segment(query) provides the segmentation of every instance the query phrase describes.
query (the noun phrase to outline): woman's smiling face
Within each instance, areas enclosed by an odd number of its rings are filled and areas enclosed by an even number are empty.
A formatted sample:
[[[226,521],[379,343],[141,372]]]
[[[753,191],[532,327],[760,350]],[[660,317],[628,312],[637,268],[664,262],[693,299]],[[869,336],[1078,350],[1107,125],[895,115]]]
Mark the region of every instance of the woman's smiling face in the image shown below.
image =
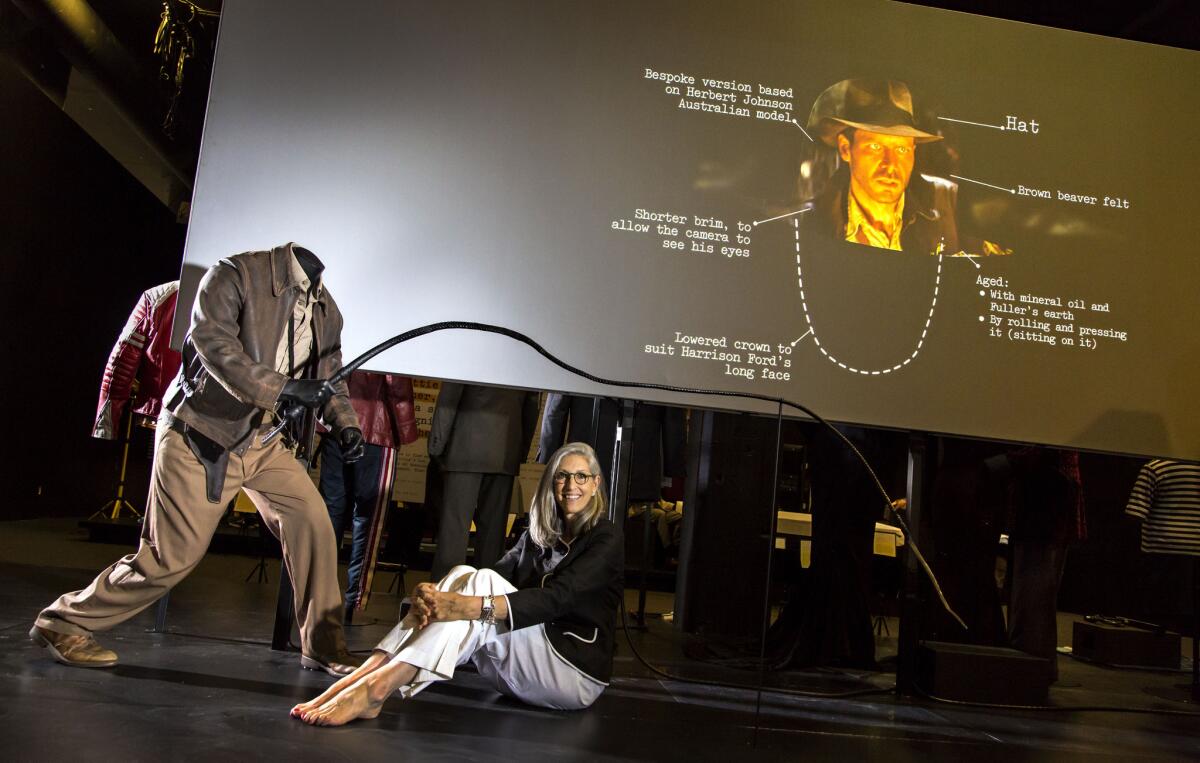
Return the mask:
[[[588,459],[578,454],[572,453],[564,458],[560,463],[554,479],[554,496],[565,517],[569,519],[589,506],[598,487],[596,476],[591,474]],[[584,474],[588,475],[582,485],[576,481],[576,474]]]

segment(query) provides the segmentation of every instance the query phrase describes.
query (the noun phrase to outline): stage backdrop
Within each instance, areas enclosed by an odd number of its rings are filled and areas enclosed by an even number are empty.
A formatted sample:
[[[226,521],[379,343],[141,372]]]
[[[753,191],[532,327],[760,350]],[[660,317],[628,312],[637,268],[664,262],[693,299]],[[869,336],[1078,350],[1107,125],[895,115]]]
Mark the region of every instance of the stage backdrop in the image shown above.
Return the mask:
[[[327,262],[327,282],[346,317],[344,344],[348,358],[401,331],[435,321],[462,320],[503,325],[529,335],[571,364],[611,378],[777,395],[800,401],[835,421],[1199,460],[1196,199],[1200,167],[1200,57],[1189,52],[885,2],[564,2],[534,0],[453,3],[226,0],[186,252],[184,305],[203,270],[224,256],[296,240]],[[807,122],[814,102],[829,86],[849,78],[907,82],[918,127],[944,140],[919,144],[910,177],[885,177],[881,185],[905,188],[903,252],[846,242],[846,170]],[[402,345],[368,367],[440,378],[771,412],[774,406],[678,394],[630,393],[573,378],[508,338],[448,331]],[[863,161],[864,184],[881,165]]]

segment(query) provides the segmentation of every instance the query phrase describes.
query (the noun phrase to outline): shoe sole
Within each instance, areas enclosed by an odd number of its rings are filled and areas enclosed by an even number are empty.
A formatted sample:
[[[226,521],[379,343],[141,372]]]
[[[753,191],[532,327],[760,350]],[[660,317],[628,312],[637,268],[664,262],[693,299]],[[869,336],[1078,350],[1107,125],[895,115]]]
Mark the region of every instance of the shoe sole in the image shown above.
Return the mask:
[[[344,673],[333,670],[330,666],[315,659],[302,655],[300,659],[301,667],[308,670],[323,672],[336,678],[340,678],[344,677],[354,670],[352,669]]]
[[[115,667],[119,660],[86,662],[72,661],[61,654],[51,641],[45,637],[35,624],[28,635],[35,645],[49,650],[56,661],[72,667],[89,668],[102,668]]]

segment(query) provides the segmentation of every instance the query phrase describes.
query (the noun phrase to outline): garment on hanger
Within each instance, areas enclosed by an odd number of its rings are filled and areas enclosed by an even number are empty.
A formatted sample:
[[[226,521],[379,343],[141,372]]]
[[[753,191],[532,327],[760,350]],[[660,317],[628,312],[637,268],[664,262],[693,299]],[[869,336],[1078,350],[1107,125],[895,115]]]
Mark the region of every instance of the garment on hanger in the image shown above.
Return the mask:
[[[181,354],[170,346],[172,324],[175,312],[179,281],[172,281],[146,290],[139,299],[110,354],[104,373],[92,436],[103,439],[115,439],[125,407],[134,398],[134,412],[152,419],[158,416],[165,390],[181,366]]]
[[[1200,555],[1200,466],[1162,459],[1154,459],[1143,466],[1132,490],[1125,512],[1142,520],[1141,551],[1149,553]]]

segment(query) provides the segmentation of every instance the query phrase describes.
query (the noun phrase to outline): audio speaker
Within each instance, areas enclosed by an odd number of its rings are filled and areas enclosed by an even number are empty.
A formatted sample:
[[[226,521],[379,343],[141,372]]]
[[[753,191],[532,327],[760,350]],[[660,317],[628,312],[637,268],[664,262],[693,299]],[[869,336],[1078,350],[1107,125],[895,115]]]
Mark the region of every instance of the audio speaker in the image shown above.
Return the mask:
[[[931,641],[924,641],[918,651],[917,677],[919,686],[925,693],[941,698],[960,701],[1002,704],[1041,704],[1048,694],[1050,671],[1046,661],[1015,649]]]
[[[1179,634],[1166,631],[1151,631],[1136,627],[1078,621],[1074,623],[1072,646],[1073,654],[1083,659],[1111,665],[1116,665],[1178,669],[1181,663],[1181,647]]]

